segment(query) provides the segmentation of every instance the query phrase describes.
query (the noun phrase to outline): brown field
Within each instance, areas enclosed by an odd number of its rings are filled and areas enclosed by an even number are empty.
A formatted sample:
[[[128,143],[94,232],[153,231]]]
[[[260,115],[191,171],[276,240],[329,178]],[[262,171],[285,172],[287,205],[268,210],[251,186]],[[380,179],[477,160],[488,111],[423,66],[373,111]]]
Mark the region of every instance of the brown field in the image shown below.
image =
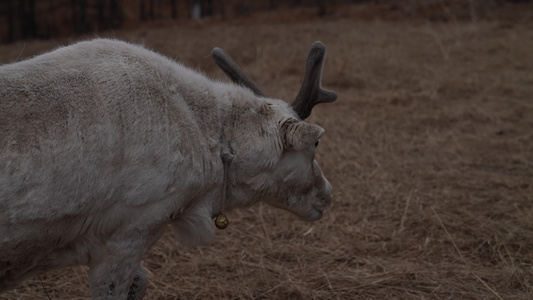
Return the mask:
[[[529,18],[506,20],[494,18],[432,22],[421,20],[360,20],[355,17],[358,7],[354,6],[321,20],[308,10],[257,14],[232,21],[166,22],[144,25],[140,28],[99,34],[143,44],[216,78],[227,80],[213,64],[209,55],[214,46],[225,48],[251,77],[271,96],[290,101],[296,94],[302,77],[306,51],[313,41],[322,40],[328,48],[322,85],[339,92],[338,102],[317,106],[310,120],[327,129],[319,148],[318,161],[335,190],[334,203],[322,219],[314,223],[307,223],[288,213],[261,204],[228,213],[231,223],[225,231],[218,231],[212,247],[188,248],[176,243],[168,233],[147,254],[143,263],[149,273],[148,299],[533,299],[533,21]],[[17,290],[0,295],[0,299],[88,299],[89,295],[86,268],[80,267],[53,271],[24,282]],[[0,62],[5,63],[25,58],[84,37],[50,41],[24,41],[0,46]]]

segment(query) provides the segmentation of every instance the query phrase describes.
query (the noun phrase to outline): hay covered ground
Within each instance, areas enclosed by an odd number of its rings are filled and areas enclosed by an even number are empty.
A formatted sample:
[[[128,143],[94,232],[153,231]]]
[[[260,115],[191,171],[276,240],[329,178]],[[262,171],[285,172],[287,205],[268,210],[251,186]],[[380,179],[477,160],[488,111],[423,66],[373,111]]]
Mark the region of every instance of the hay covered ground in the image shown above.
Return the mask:
[[[359,7],[345,7],[340,15],[319,19],[307,10],[277,13],[263,13],[232,21],[172,22],[145,25],[141,28],[100,34],[143,44],[216,78],[226,80],[208,56],[214,45],[226,49],[249,75],[271,96],[290,101],[297,94],[307,50],[313,41],[322,40],[328,47],[323,83],[325,87],[336,90],[340,96],[334,104],[317,106],[309,120],[324,127],[327,131],[319,147],[317,160],[335,189],[334,203],[322,219],[314,223],[302,222],[292,215],[264,205],[257,205],[228,213],[231,223],[228,229],[219,231],[212,247],[187,248],[180,245],[167,233],[146,256],[143,263],[149,272],[149,299],[533,299],[533,21],[522,18],[516,21],[487,19],[440,22],[417,20],[361,21],[353,17]],[[86,268],[78,267],[53,271],[24,282],[17,290],[0,295],[0,299],[89,299]],[[53,41],[26,41],[0,46],[1,63],[19,60],[73,41],[65,39]]]

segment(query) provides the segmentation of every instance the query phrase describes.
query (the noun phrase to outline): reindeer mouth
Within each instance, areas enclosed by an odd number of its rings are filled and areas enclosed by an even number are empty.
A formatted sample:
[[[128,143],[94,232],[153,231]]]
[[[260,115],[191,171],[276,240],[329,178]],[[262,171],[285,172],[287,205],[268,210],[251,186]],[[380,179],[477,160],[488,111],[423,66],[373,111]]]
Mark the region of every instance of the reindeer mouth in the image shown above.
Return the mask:
[[[308,211],[306,215],[301,216],[302,219],[306,221],[315,221],[321,219],[323,215],[323,209],[320,208],[315,206],[312,206],[310,210]]]
[[[312,204],[311,208],[303,219],[308,221],[312,221],[319,220],[323,215],[324,210],[328,209],[331,205],[331,201],[323,201],[313,205]]]

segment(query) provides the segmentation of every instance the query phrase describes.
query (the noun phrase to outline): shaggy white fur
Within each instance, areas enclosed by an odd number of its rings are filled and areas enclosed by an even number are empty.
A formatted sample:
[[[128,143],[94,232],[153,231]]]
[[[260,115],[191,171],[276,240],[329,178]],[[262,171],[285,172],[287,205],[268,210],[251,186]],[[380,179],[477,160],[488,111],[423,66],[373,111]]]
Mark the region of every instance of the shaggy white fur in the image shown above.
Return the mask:
[[[0,292],[14,288],[21,280],[52,268],[82,264],[90,266],[90,286],[93,299],[141,299],[146,289],[146,276],[140,265],[141,257],[157,239],[167,224],[173,224],[178,240],[189,245],[210,244],[214,234],[212,218],[217,213],[263,200],[294,212],[304,219],[319,219],[332,198],[331,186],[314,160],[315,144],[323,133],[323,128],[302,121],[290,106],[283,101],[257,96],[246,87],[213,81],[200,74],[143,47],[115,40],[97,39],[70,45],[28,60],[0,66]],[[224,185],[225,166],[221,158],[223,152],[231,153],[236,159],[227,168],[230,184]]]

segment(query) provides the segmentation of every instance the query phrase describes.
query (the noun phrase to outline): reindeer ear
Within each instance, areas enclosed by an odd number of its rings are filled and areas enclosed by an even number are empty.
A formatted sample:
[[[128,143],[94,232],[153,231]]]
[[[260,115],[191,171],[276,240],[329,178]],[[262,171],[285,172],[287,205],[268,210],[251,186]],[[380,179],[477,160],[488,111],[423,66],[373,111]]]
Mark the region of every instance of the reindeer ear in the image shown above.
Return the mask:
[[[325,130],[321,127],[317,125],[304,122],[298,121],[294,119],[290,119],[282,124],[281,129],[281,134],[283,141],[284,149],[289,150],[301,150],[307,147],[317,143],[321,136],[324,134]]]

